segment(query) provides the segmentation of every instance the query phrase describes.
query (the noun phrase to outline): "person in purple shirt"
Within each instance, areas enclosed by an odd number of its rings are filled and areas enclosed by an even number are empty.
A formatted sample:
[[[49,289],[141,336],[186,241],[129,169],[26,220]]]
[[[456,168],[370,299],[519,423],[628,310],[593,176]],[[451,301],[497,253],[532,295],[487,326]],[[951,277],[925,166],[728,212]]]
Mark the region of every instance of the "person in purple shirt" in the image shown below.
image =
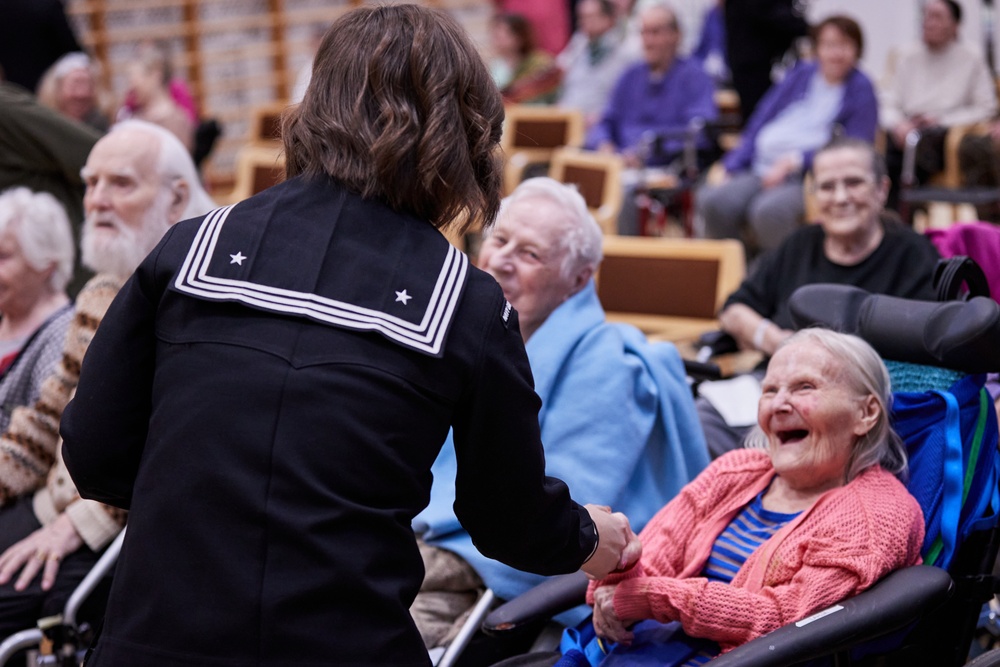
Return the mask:
[[[681,39],[681,30],[675,13],[665,4],[656,3],[647,7],[641,14],[641,38],[644,59],[625,70],[617,82],[600,120],[587,135],[586,147],[595,150],[622,154],[628,167],[653,166],[666,166],[679,160],[683,150],[683,133],[697,118],[709,123],[717,117],[713,82],[697,62],[677,57],[677,52]],[[626,193],[625,206],[618,226],[621,233],[636,233],[635,213],[631,193]],[[699,138],[699,152],[709,155],[712,145],[706,136]]]
[[[704,235],[710,238],[741,238],[746,242],[749,258],[776,247],[797,228],[805,214],[801,176],[810,167],[815,151],[837,133],[870,142],[874,141],[878,117],[877,99],[872,82],[855,67],[863,49],[862,30],[852,18],[837,15],[829,17],[816,26],[812,35],[816,61],[802,63],[768,91],[744,128],[740,144],[723,157],[724,177],[721,183],[704,187],[697,194],[697,212],[704,225]]]

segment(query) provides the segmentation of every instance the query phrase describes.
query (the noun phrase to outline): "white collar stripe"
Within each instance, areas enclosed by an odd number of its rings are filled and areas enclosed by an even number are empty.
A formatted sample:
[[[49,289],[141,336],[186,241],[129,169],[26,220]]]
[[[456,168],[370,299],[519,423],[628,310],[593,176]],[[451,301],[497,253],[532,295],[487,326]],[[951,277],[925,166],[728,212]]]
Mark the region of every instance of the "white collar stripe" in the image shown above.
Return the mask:
[[[449,246],[426,309],[420,322],[416,324],[383,312],[312,294],[239,280],[219,278],[207,274],[224,223],[233,206],[209,212],[198,231],[175,282],[177,291],[206,299],[224,301],[239,301],[265,310],[302,316],[342,327],[377,332],[403,345],[434,355],[439,354],[464,285],[468,267],[468,258],[456,248]]]

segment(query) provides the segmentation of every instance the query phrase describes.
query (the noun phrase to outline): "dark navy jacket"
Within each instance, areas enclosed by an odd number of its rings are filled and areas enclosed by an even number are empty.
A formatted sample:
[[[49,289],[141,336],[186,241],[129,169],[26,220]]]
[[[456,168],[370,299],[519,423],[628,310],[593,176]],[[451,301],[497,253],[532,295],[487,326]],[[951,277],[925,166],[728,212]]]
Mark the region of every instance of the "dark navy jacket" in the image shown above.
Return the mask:
[[[592,522],[560,481],[545,477],[537,414],[539,406],[515,316],[493,279],[475,268],[428,224],[359,197],[326,180],[295,178],[236,206],[176,225],[124,286],[103,320],[85,358],[78,392],[63,416],[64,457],[82,495],[130,510],[128,530],[115,578],[105,627],[93,659],[94,665],[427,665],[426,653],[407,612],[424,575],[410,521],[428,502],[431,465],[452,426],[459,463],[456,513],[483,553],[521,568],[547,574],[576,570],[596,546]]]

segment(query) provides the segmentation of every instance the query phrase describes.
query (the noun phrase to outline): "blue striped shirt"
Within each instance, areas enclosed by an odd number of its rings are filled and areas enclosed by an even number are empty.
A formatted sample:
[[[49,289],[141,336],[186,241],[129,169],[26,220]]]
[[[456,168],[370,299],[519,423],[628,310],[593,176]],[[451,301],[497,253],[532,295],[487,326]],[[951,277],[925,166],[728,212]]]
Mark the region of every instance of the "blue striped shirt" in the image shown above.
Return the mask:
[[[702,574],[711,581],[730,583],[749,556],[783,526],[796,517],[798,513],[786,514],[763,509],[762,500],[765,489],[737,515],[717,538]],[[718,651],[701,651],[684,663],[683,667],[693,667],[707,663],[716,655]]]
[[[798,513],[786,514],[763,509],[762,498],[765,491],[761,493],[737,515],[717,538],[702,574],[710,580],[730,583],[740,569],[752,553],[782,527],[796,517]]]

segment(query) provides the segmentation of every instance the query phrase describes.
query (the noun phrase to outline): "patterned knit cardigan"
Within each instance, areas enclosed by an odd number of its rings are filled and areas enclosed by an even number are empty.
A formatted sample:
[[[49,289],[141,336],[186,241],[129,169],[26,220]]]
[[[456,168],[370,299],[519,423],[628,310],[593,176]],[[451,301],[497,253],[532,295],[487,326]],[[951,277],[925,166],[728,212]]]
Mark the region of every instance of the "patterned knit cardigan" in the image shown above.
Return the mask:
[[[740,510],[769,485],[775,474],[767,453],[759,450],[737,450],[720,457],[659,512],[642,531],[643,557],[630,571],[590,584],[587,601],[592,604],[595,587],[618,583],[614,598],[615,611],[621,619],[655,619],[662,622],[680,621],[687,634],[716,641],[726,651],[866,589],[892,570],[919,563],[925,527],[920,507],[900,482],[876,464],[846,485],[829,491],[752,553],[730,584],[709,581],[700,575],[715,540]]]
[[[17,408],[13,413],[8,429],[0,438],[0,506],[33,492],[33,506],[40,522],[45,526],[63,512],[67,513],[78,532],[90,548],[97,550],[111,541],[124,524],[126,513],[122,510],[80,498],[62,462],[60,451],[59,423],[63,410],[75,391],[78,381],[83,357],[104,314],[124,282],[123,278],[102,274],[91,279],[77,296],[75,316],[66,335],[63,356],[54,373],[43,382],[39,398],[34,406]]]

